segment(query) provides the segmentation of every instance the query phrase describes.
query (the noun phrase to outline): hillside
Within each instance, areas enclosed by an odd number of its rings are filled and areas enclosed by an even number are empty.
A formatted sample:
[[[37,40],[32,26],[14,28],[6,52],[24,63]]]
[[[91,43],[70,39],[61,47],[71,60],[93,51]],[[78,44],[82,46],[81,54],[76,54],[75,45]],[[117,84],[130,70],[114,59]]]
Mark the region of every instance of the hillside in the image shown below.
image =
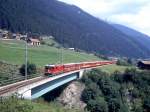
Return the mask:
[[[136,41],[141,44],[148,49],[150,49],[150,37],[149,36],[137,31],[126,26],[121,25],[117,24],[113,24],[113,26],[125,34],[131,37],[132,40]]]
[[[37,47],[35,46],[28,46],[28,60],[33,63],[35,63],[38,67],[42,67],[47,64],[56,64],[61,63],[61,52],[63,52],[63,63],[67,63],[76,62],[85,61],[98,60],[100,59],[96,57],[92,55],[91,55],[81,52],[75,52],[67,49],[63,49],[63,50],[58,48],[45,45],[42,45]],[[0,56],[0,60],[6,62],[13,64],[18,64],[20,65],[24,63],[25,61],[25,45],[24,41],[10,40],[0,40],[0,52],[1,50]]]
[[[132,40],[129,35],[126,35],[117,29],[113,27],[105,22],[92,16],[75,6],[66,4],[55,0],[14,0],[16,1],[8,0],[0,0],[0,28],[10,30],[14,32],[29,32],[47,35],[51,35],[55,37],[56,41],[57,41],[65,46],[67,46],[81,49],[92,52],[96,52],[102,54],[110,56],[122,56],[138,58],[145,58],[149,57],[149,54],[150,50],[148,49],[139,42],[135,41]]]
[[[72,109],[67,109],[63,107],[64,106],[59,103],[55,102],[47,102],[45,101],[41,98],[35,101],[34,99],[34,101],[22,99],[19,99],[15,96],[12,97],[11,95],[11,97],[3,98],[1,100],[0,106],[1,112],[83,112],[83,111]]]

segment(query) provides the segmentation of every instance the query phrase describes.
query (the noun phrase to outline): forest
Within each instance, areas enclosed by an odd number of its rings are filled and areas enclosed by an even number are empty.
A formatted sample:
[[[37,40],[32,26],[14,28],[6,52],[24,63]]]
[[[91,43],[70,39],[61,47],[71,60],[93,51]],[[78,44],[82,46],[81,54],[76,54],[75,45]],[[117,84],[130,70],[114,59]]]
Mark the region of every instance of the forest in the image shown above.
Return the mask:
[[[150,71],[141,71],[134,69],[136,68],[132,68],[130,69],[126,69],[124,73],[120,73],[119,71],[116,71],[112,74],[111,75],[102,71],[97,69],[93,70],[88,73],[83,77],[82,81],[86,86],[82,94],[82,95],[81,99],[87,104],[86,109],[91,112],[149,112],[150,110]]]

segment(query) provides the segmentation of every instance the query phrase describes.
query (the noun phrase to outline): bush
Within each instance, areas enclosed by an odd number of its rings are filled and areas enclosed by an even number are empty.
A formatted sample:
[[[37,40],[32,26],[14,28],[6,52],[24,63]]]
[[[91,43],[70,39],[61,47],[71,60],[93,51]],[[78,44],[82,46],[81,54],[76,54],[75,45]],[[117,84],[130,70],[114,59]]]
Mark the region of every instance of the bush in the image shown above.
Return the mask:
[[[113,75],[112,74],[114,81],[115,81],[119,83],[123,83],[123,77],[122,73],[121,73],[117,71],[115,71]]]
[[[112,98],[114,99],[110,99],[108,103],[109,107],[108,105],[109,109],[109,112],[119,112],[121,107],[120,106],[120,100],[118,99]]]
[[[43,40],[41,40],[41,44],[44,45],[47,43]]]
[[[99,80],[98,84],[104,95],[108,98],[109,98],[112,97],[110,98],[115,97],[119,97],[119,93],[120,85],[117,83],[112,81],[109,76],[105,75],[107,76],[103,76],[101,80]]]
[[[132,96],[135,98],[139,98],[140,96],[139,89],[138,91],[135,87],[132,91]]]
[[[92,80],[93,82],[98,83],[98,81],[102,79],[103,77],[109,75],[107,73],[97,69],[92,69],[94,70],[90,71],[89,75],[88,73],[88,78]]]
[[[145,112],[150,112],[150,97],[146,98],[144,100],[143,108],[147,111]]]
[[[16,95],[14,95],[8,98],[5,98],[1,97],[0,106],[0,112],[32,112],[33,107],[31,105],[24,101],[24,103],[22,100],[18,99]]]
[[[82,100],[86,103],[90,100],[92,99],[96,99],[98,97],[102,95],[102,93],[98,87],[95,83],[91,83],[91,84],[87,86],[87,89],[86,87],[82,93],[82,97],[81,95]]]
[[[28,62],[27,65],[27,73],[28,75],[35,74],[37,72],[36,65]],[[22,75],[25,76],[25,64],[23,64],[20,68],[19,70]]]
[[[123,82],[127,82],[126,83],[130,82],[134,82],[136,79],[136,77],[135,77],[137,73],[137,70],[134,68],[129,69],[127,68],[124,73],[123,76]]]
[[[125,66],[129,66],[130,65],[127,61],[122,59],[123,60],[119,59],[116,64],[118,65]]]
[[[90,100],[87,104],[87,110],[89,110],[91,112],[108,112],[108,108],[107,103],[103,98],[99,98],[96,100]]]
[[[84,84],[85,82],[85,85],[87,85],[93,82],[91,81],[93,80],[89,79],[89,77],[85,74],[84,74],[81,80]]]
[[[130,112],[129,107],[127,104],[122,104],[120,110],[120,112]]]

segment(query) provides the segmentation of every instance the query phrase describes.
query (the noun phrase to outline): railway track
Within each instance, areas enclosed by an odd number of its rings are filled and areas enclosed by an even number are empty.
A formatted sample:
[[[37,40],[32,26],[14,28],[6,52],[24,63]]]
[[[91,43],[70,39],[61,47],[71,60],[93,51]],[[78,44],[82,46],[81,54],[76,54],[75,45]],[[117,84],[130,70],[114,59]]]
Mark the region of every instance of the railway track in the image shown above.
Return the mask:
[[[0,88],[0,96],[1,96],[9,92],[14,91],[15,91],[15,90],[27,85],[40,81],[44,79],[46,79],[46,77],[38,77],[36,78],[27,80],[13,84],[8,85]]]

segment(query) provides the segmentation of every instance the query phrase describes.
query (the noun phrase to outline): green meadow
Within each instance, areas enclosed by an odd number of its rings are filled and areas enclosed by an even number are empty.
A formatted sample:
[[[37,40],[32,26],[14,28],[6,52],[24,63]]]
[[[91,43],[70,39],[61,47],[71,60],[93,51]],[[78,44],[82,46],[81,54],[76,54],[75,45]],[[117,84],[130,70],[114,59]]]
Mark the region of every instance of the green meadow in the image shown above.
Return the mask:
[[[113,65],[109,65],[107,66],[103,66],[98,69],[102,69],[100,70],[104,71],[110,74],[114,73],[116,71],[124,72],[127,68],[132,68],[129,66],[123,66]]]
[[[64,63],[70,63],[86,61],[99,60],[100,60],[99,58],[93,55],[84,53],[82,52],[78,52],[72,51],[68,49],[63,48],[58,48],[46,45],[34,46],[28,45],[28,58],[29,62],[34,63],[39,67],[41,67],[47,64],[58,64],[63,62]],[[20,65],[24,63],[25,61],[25,43],[24,41],[16,40],[0,40],[0,61],[3,61],[8,63]],[[62,53],[63,51],[63,55]]]

